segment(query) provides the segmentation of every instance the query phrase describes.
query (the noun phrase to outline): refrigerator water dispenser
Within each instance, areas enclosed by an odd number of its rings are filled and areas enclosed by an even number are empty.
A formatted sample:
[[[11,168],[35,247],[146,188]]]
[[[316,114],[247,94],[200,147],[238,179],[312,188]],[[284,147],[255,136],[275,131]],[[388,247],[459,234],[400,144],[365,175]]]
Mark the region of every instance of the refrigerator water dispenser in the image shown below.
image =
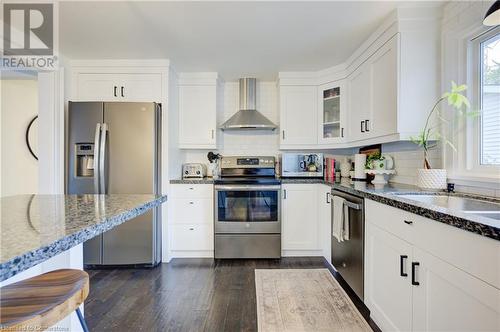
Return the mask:
[[[76,143],[75,146],[76,153],[75,154],[76,162],[75,160],[76,170],[76,177],[94,177],[94,143]]]

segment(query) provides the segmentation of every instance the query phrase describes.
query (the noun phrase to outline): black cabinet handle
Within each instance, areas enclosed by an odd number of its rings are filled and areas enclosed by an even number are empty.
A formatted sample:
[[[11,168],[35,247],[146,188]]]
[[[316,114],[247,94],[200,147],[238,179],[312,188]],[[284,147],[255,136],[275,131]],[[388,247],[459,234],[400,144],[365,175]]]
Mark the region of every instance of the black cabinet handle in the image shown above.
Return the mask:
[[[283,199],[286,199],[287,197],[287,193],[285,188],[283,191]]]
[[[282,139],[285,140],[285,130],[282,130]]]
[[[121,97],[124,97],[124,88],[122,85],[121,90]]]
[[[326,203],[329,204],[330,204],[330,194],[328,191],[326,194]]]
[[[405,265],[406,267],[405,260],[409,257],[406,255],[401,255],[400,258],[400,276],[405,277],[409,276],[408,275],[405,271]]]
[[[412,285],[416,285],[417,286],[421,284],[417,281],[416,280],[416,267],[420,265],[419,262],[412,262]]]
[[[344,135],[344,129],[342,126],[341,131],[341,136],[343,139]]]
[[[361,121],[361,131],[362,133],[365,132],[364,129],[364,125],[365,121]]]
[[[365,131],[368,132],[369,132],[369,120],[365,120]]]
[[[114,86],[114,97],[117,97],[117,86]]]
[[[408,224],[409,225],[413,224],[413,221],[405,220],[404,219],[404,223]]]

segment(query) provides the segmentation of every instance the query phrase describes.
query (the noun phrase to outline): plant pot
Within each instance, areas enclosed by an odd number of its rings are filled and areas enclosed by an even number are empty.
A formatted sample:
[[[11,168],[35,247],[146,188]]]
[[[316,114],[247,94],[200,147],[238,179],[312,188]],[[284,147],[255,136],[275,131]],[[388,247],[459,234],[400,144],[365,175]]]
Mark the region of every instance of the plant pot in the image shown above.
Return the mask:
[[[386,164],[385,160],[375,160],[371,161],[371,169],[376,170],[385,170],[386,168]]]
[[[447,173],[446,169],[417,169],[417,186],[423,189],[446,189],[447,185]]]

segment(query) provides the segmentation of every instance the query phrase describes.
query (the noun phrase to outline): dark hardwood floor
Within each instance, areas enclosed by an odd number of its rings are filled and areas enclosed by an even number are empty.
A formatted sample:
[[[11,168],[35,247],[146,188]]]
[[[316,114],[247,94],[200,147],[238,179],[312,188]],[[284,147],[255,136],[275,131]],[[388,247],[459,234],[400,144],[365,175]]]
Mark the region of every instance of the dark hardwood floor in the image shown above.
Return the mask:
[[[303,258],[283,258],[279,260],[226,260],[200,259],[174,259],[168,264],[163,264],[153,269],[117,269],[89,270],[90,278],[90,293],[85,303],[85,317],[91,331],[251,331],[257,331],[256,299],[254,279],[254,269],[259,268],[327,268],[326,260],[318,257],[305,257]]]

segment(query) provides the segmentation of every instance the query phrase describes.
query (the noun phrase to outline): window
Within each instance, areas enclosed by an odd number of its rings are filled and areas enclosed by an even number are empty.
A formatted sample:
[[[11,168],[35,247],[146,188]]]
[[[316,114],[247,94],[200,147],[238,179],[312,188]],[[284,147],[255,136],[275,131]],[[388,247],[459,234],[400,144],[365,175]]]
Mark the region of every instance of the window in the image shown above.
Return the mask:
[[[481,165],[500,165],[500,34],[496,34],[479,43],[480,47],[480,58],[479,97],[479,106],[481,110],[480,127],[479,133],[480,137],[479,142],[480,146],[479,153],[480,153],[479,160]]]

